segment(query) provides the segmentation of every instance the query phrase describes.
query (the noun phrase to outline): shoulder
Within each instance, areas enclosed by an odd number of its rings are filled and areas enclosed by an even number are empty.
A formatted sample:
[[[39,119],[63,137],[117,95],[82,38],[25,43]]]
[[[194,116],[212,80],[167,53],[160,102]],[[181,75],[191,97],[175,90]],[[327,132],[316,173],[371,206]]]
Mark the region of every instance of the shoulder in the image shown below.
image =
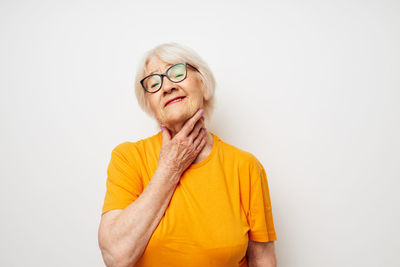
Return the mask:
[[[112,149],[111,153],[111,157],[116,157],[121,158],[128,161],[133,157],[135,158],[138,153],[137,146],[137,142],[126,141],[117,145]]]
[[[113,151],[123,153],[129,151],[130,149],[134,149],[136,146],[136,142],[126,141],[123,142],[115,146],[112,150]]]
[[[139,139],[135,141],[125,141],[115,146],[112,150],[113,153],[117,153],[121,154],[126,155],[140,154],[144,153],[144,151],[150,147],[156,147],[159,142],[161,137],[159,133],[156,134],[149,137]]]
[[[260,162],[256,156],[252,153],[246,150],[235,145],[233,145],[227,142],[220,139],[220,148],[226,160],[232,161],[239,162],[241,166],[252,167],[262,166]]]

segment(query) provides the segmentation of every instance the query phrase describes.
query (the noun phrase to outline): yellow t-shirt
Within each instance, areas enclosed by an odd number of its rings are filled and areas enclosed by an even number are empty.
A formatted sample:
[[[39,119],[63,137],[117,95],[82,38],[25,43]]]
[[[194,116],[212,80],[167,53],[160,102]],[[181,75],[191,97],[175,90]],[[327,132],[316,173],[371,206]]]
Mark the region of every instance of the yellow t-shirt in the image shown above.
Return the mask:
[[[215,266],[222,267],[247,266],[246,253],[249,239],[254,241],[263,242],[276,240],[271,204],[266,174],[262,165],[254,155],[227,143],[211,132],[214,141],[212,151],[203,161],[191,165],[182,175],[164,215],[154,232],[140,260],[136,263],[135,267],[194,267]],[[105,196],[102,214],[113,209],[123,209],[137,199],[152,177],[157,167],[158,159],[162,141],[162,132],[158,133],[152,136],[135,142],[125,142],[116,146],[111,153],[111,158],[107,171],[108,177],[106,182],[107,190]]]

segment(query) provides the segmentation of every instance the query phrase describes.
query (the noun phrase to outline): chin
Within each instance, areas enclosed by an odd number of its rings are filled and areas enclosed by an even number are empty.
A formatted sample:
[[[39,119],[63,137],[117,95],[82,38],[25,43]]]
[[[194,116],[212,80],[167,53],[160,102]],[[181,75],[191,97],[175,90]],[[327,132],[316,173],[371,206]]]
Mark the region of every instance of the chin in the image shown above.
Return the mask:
[[[172,112],[166,116],[167,122],[169,124],[173,124],[180,123],[185,121],[192,116],[190,113],[190,111],[183,112],[179,110],[174,111],[176,112]]]

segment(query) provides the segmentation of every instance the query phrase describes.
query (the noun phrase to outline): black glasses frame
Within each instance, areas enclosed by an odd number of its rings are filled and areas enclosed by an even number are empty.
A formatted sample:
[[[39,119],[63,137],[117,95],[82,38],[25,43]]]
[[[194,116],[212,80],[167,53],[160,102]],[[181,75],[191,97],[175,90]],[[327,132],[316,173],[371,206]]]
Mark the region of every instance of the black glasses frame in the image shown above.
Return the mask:
[[[165,76],[172,82],[177,83],[181,82],[186,79],[188,72],[187,64],[193,68],[197,71],[198,71],[197,68],[186,62],[181,62],[183,63],[178,63],[171,66],[162,74],[151,74],[143,78],[140,82],[144,90],[148,93],[155,93],[159,91],[162,87],[163,83],[163,77]],[[167,74],[169,70],[177,65],[179,65],[182,64],[185,66],[185,77],[181,80],[177,82],[173,81],[169,78]],[[161,81],[160,88],[155,91],[148,91],[144,85],[144,80],[148,78],[148,77],[155,76],[153,75],[159,76]]]

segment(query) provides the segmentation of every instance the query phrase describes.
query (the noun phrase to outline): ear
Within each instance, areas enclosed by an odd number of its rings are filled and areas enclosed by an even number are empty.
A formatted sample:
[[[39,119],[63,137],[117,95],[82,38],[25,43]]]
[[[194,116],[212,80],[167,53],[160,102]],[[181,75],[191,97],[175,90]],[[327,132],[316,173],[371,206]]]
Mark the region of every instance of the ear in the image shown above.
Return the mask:
[[[201,89],[203,97],[203,99],[206,103],[210,98],[210,97],[208,93],[207,92],[203,78],[199,76],[199,78],[198,76],[201,85]]]

